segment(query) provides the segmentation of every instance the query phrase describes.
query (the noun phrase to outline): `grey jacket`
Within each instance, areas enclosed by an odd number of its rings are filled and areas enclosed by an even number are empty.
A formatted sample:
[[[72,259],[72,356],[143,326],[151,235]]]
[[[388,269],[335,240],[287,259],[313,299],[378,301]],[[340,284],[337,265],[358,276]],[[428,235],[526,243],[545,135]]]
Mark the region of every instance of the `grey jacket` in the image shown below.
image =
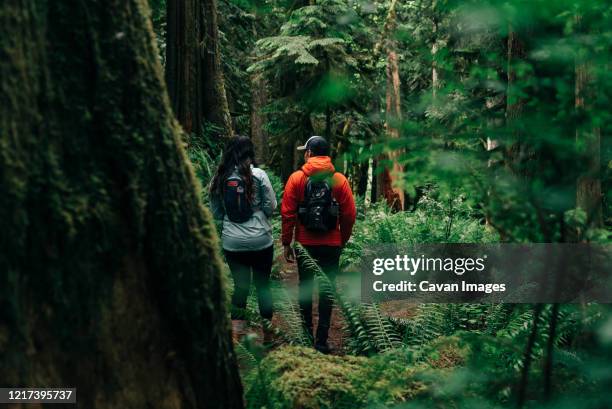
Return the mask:
[[[277,206],[276,196],[266,172],[259,168],[251,167],[253,175],[254,186],[253,187],[253,200],[252,205],[254,212],[251,218],[247,221],[243,223],[236,223],[229,220],[225,213],[223,203],[223,198],[215,194],[211,194],[210,201],[214,218],[218,220],[223,220],[222,239],[222,245],[223,249],[231,251],[255,251],[265,249],[273,244],[272,232],[272,228],[268,220]]]

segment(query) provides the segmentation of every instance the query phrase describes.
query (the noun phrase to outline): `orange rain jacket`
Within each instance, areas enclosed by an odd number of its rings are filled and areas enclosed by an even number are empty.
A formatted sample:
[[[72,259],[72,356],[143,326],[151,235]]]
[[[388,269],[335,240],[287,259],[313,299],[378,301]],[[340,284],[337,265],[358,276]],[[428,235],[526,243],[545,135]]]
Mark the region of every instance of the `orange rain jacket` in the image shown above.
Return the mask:
[[[301,169],[293,173],[286,183],[281,205],[282,227],[282,245],[290,245],[295,235],[295,240],[303,245],[310,246],[320,245],[327,246],[344,246],[349,239],[351,235],[356,216],[356,210],[353,195],[349,183],[345,176],[340,173],[336,172],[329,156],[316,156],[308,159]],[[336,229],[326,232],[314,232],[306,230],[298,220],[298,205],[304,201],[305,189],[308,177],[319,172],[333,173],[332,182],[332,195],[339,204],[340,216]]]

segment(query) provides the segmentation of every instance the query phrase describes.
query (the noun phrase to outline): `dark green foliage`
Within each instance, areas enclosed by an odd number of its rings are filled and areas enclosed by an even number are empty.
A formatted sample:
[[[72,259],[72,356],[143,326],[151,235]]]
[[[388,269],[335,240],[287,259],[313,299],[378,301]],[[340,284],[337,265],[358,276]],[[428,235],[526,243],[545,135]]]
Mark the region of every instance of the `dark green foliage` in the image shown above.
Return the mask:
[[[159,54],[162,65],[165,65],[166,51],[166,4],[166,0],[149,0],[149,4],[151,11],[151,19],[156,40]]]
[[[157,55],[165,56],[166,0],[150,0],[150,16],[158,45],[151,36],[145,2],[8,1],[0,7],[0,213],[3,226],[0,242],[0,349],[0,380],[9,385],[56,381],[78,384],[84,406],[91,406],[100,384],[108,395],[132,388],[144,393],[122,396],[107,406],[136,408],[170,389],[224,407],[241,406],[228,335],[226,299],[213,223],[200,205],[208,203],[207,186],[221,150],[220,128],[207,121],[189,137],[180,134],[168,108]],[[233,125],[238,134],[250,133],[254,73],[266,77],[265,129],[270,141],[269,174],[280,202],[282,182],[299,162],[293,144],[315,133],[329,137],[336,166],[356,183],[357,165],[394,150],[405,170],[395,180],[410,196],[410,211],[394,213],[383,204],[362,200],[353,238],[343,251],[342,266],[357,262],[367,246],[383,243],[610,241],[612,146],[610,139],[610,69],[612,8],[609,1],[429,0],[399,1],[395,3],[396,30],[385,30],[392,1],[323,0],[312,2],[222,0],[219,4],[221,58]],[[301,247],[297,256],[333,296],[345,326],[344,356],[323,356],[312,349],[290,289],[280,280],[281,264],[274,265],[274,299],[278,325],[260,318],[251,295],[245,315],[252,325],[273,330],[281,347],[270,352],[260,348],[251,336],[235,347],[241,365],[247,405],[252,408],[492,408],[524,406],[543,408],[603,408],[612,407],[612,324],[610,307],[598,305],[417,304],[400,318],[386,317],[384,305],[363,304],[353,297],[351,276],[333,284]],[[399,58],[402,122],[386,124],[387,42],[393,42]],[[603,223],[599,223],[598,209],[586,208],[580,181],[586,178],[595,203],[603,202]],[[189,158],[204,189],[199,192],[182,144],[189,144]],[[400,139],[385,139],[385,125],[399,126]],[[275,238],[280,232],[280,219],[272,219]],[[129,359],[142,365],[122,366]]]

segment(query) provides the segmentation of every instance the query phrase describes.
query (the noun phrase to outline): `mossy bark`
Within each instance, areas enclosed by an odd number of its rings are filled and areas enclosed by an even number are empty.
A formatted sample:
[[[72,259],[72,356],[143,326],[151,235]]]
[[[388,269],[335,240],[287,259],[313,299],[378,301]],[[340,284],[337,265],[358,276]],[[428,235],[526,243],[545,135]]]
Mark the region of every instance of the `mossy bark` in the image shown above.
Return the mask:
[[[3,232],[0,239],[0,384],[8,386],[77,386],[80,407],[242,408],[242,393],[230,337],[225,294],[214,227],[199,198],[198,187],[182,146],[182,134],[170,111],[145,1],[5,0],[0,6],[0,214]]]
[[[165,76],[173,110],[185,132],[199,136],[206,121],[214,126],[210,132],[211,136],[222,139],[231,136],[233,133],[220,57],[218,24],[216,0],[167,0],[167,35]]]

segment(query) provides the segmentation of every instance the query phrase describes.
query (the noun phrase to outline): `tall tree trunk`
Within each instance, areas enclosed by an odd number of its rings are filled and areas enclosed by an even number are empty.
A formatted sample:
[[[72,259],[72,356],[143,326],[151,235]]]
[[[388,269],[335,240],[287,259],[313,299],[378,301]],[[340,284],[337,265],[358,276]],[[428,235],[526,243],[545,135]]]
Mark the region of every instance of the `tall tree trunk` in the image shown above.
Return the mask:
[[[267,88],[267,83],[263,75],[255,73],[250,78],[252,86],[251,95],[252,99],[251,104],[251,113],[250,118],[251,132],[251,136],[255,149],[256,161],[260,164],[266,164],[269,160],[269,151],[267,134],[264,129],[264,125],[266,121],[266,117],[263,111],[268,99]]]
[[[233,135],[232,125],[225,88],[225,83],[222,69],[220,47],[217,12],[217,0],[202,0],[204,20],[205,35],[201,52],[203,53],[205,81],[204,82],[204,89],[205,119],[221,128],[222,136],[226,137]]]
[[[587,215],[587,224],[591,227],[601,227],[603,223],[601,173],[601,128],[593,126],[590,117],[596,95],[596,89],[593,66],[585,57],[585,50],[578,50],[575,71],[575,106],[580,122],[576,130],[576,137],[580,152],[586,164],[585,169],[579,177],[577,182],[576,207],[585,211]],[[580,27],[581,17],[576,18],[578,27]]]
[[[401,108],[399,71],[397,54],[394,49],[389,46],[387,58],[387,68],[386,72],[387,76],[386,105],[386,128],[388,137],[392,139],[396,139],[400,137],[400,129],[402,117]],[[400,151],[396,149],[391,151],[389,157],[393,163],[392,173],[388,175],[387,182],[384,194],[389,204],[396,210],[404,210],[405,195],[402,189],[398,187],[394,177],[402,174],[404,170],[402,165],[399,164],[399,157]],[[393,17],[394,22],[396,17]]]
[[[504,153],[506,166],[515,174],[521,176],[526,176],[526,166],[529,154],[527,145],[524,140],[524,132],[521,126],[520,119],[523,113],[526,100],[522,95],[521,88],[526,80],[526,74],[519,75],[517,67],[526,57],[526,50],[524,42],[510,24],[507,45],[507,81],[506,104],[506,124],[512,131],[512,141],[506,144],[505,152]]]
[[[220,58],[216,0],[168,0],[167,9],[166,80],[172,108],[185,132],[199,136],[206,121],[214,126],[211,137],[224,138],[233,135]]]
[[[378,199],[380,196],[378,192],[379,192],[378,185],[378,176],[376,172],[376,171],[378,164],[376,156],[372,161],[372,169],[371,188],[370,197],[371,203],[376,203]]]
[[[300,114],[299,122],[301,125],[298,129],[297,134],[294,135],[295,139],[293,145],[292,158],[293,156],[293,171],[299,168],[303,162],[304,151],[298,151],[297,147],[304,144],[314,133],[314,129],[310,115],[307,111]]]
[[[166,57],[165,76],[171,105],[177,119],[187,134],[198,133],[202,128],[202,122],[204,117],[202,75],[202,60],[200,56],[200,44],[203,37],[201,8],[198,0],[168,0],[166,14],[167,21],[166,30]]]
[[[402,114],[400,90],[399,68],[397,58],[395,35],[395,30],[397,26],[397,16],[395,12],[397,0],[392,1],[387,17],[386,40],[387,61],[386,120],[387,135],[391,139],[396,139],[400,137],[400,129],[402,118]],[[382,180],[385,184],[383,189],[385,198],[391,207],[396,210],[404,210],[404,191],[398,187],[394,177],[403,175],[404,169],[399,163],[399,159],[400,151],[396,149],[389,154],[389,158],[393,163],[392,173],[387,170],[388,175],[384,175]]]
[[[433,0],[431,5],[433,16],[433,24],[432,28],[433,38],[431,50],[432,62],[432,96],[434,100],[436,99],[438,90],[440,87],[440,78],[438,66],[436,59],[439,48],[439,45],[437,37],[438,27],[438,19],[436,14],[437,4],[437,0]]]
[[[91,408],[243,408],[242,392],[231,341],[225,291],[214,225],[200,201],[199,188],[182,146],[182,135],[170,109],[145,0],[75,2],[66,0],[8,0],[0,3],[0,147],[0,218],[3,224],[0,246],[0,384],[36,387],[41,385],[76,386],[80,406]]]
[[[369,170],[369,159],[358,164],[358,168],[355,173],[356,177],[356,189],[355,189],[357,196],[362,197],[360,198],[365,198],[367,190]]]
[[[397,24],[397,18],[395,8],[398,0],[393,0],[390,7],[386,20],[383,36],[382,44],[384,45],[387,56],[386,79],[386,132],[389,139],[396,139],[400,137],[400,127],[402,118],[401,109],[400,84],[398,61],[396,50],[395,31]],[[378,160],[379,164],[388,160],[392,162],[392,167],[387,166],[378,174],[377,187],[379,195],[385,198],[388,204],[396,211],[404,209],[404,193],[402,189],[396,186],[394,176],[403,174],[403,167],[398,163],[399,151],[394,150],[387,155],[382,155]]]
[[[295,158],[296,142],[293,136],[291,134],[286,142],[284,140],[281,144],[280,171],[280,176],[283,183],[287,181],[289,177],[296,169],[294,166]]]
[[[517,75],[516,67],[517,63],[521,60],[525,58],[526,54],[524,42],[519,37],[517,33],[510,26],[507,44],[507,71],[508,75],[507,82],[507,103],[506,116],[509,121],[513,121],[521,116],[525,104],[525,100],[519,96],[520,93],[516,83],[522,79]]]

